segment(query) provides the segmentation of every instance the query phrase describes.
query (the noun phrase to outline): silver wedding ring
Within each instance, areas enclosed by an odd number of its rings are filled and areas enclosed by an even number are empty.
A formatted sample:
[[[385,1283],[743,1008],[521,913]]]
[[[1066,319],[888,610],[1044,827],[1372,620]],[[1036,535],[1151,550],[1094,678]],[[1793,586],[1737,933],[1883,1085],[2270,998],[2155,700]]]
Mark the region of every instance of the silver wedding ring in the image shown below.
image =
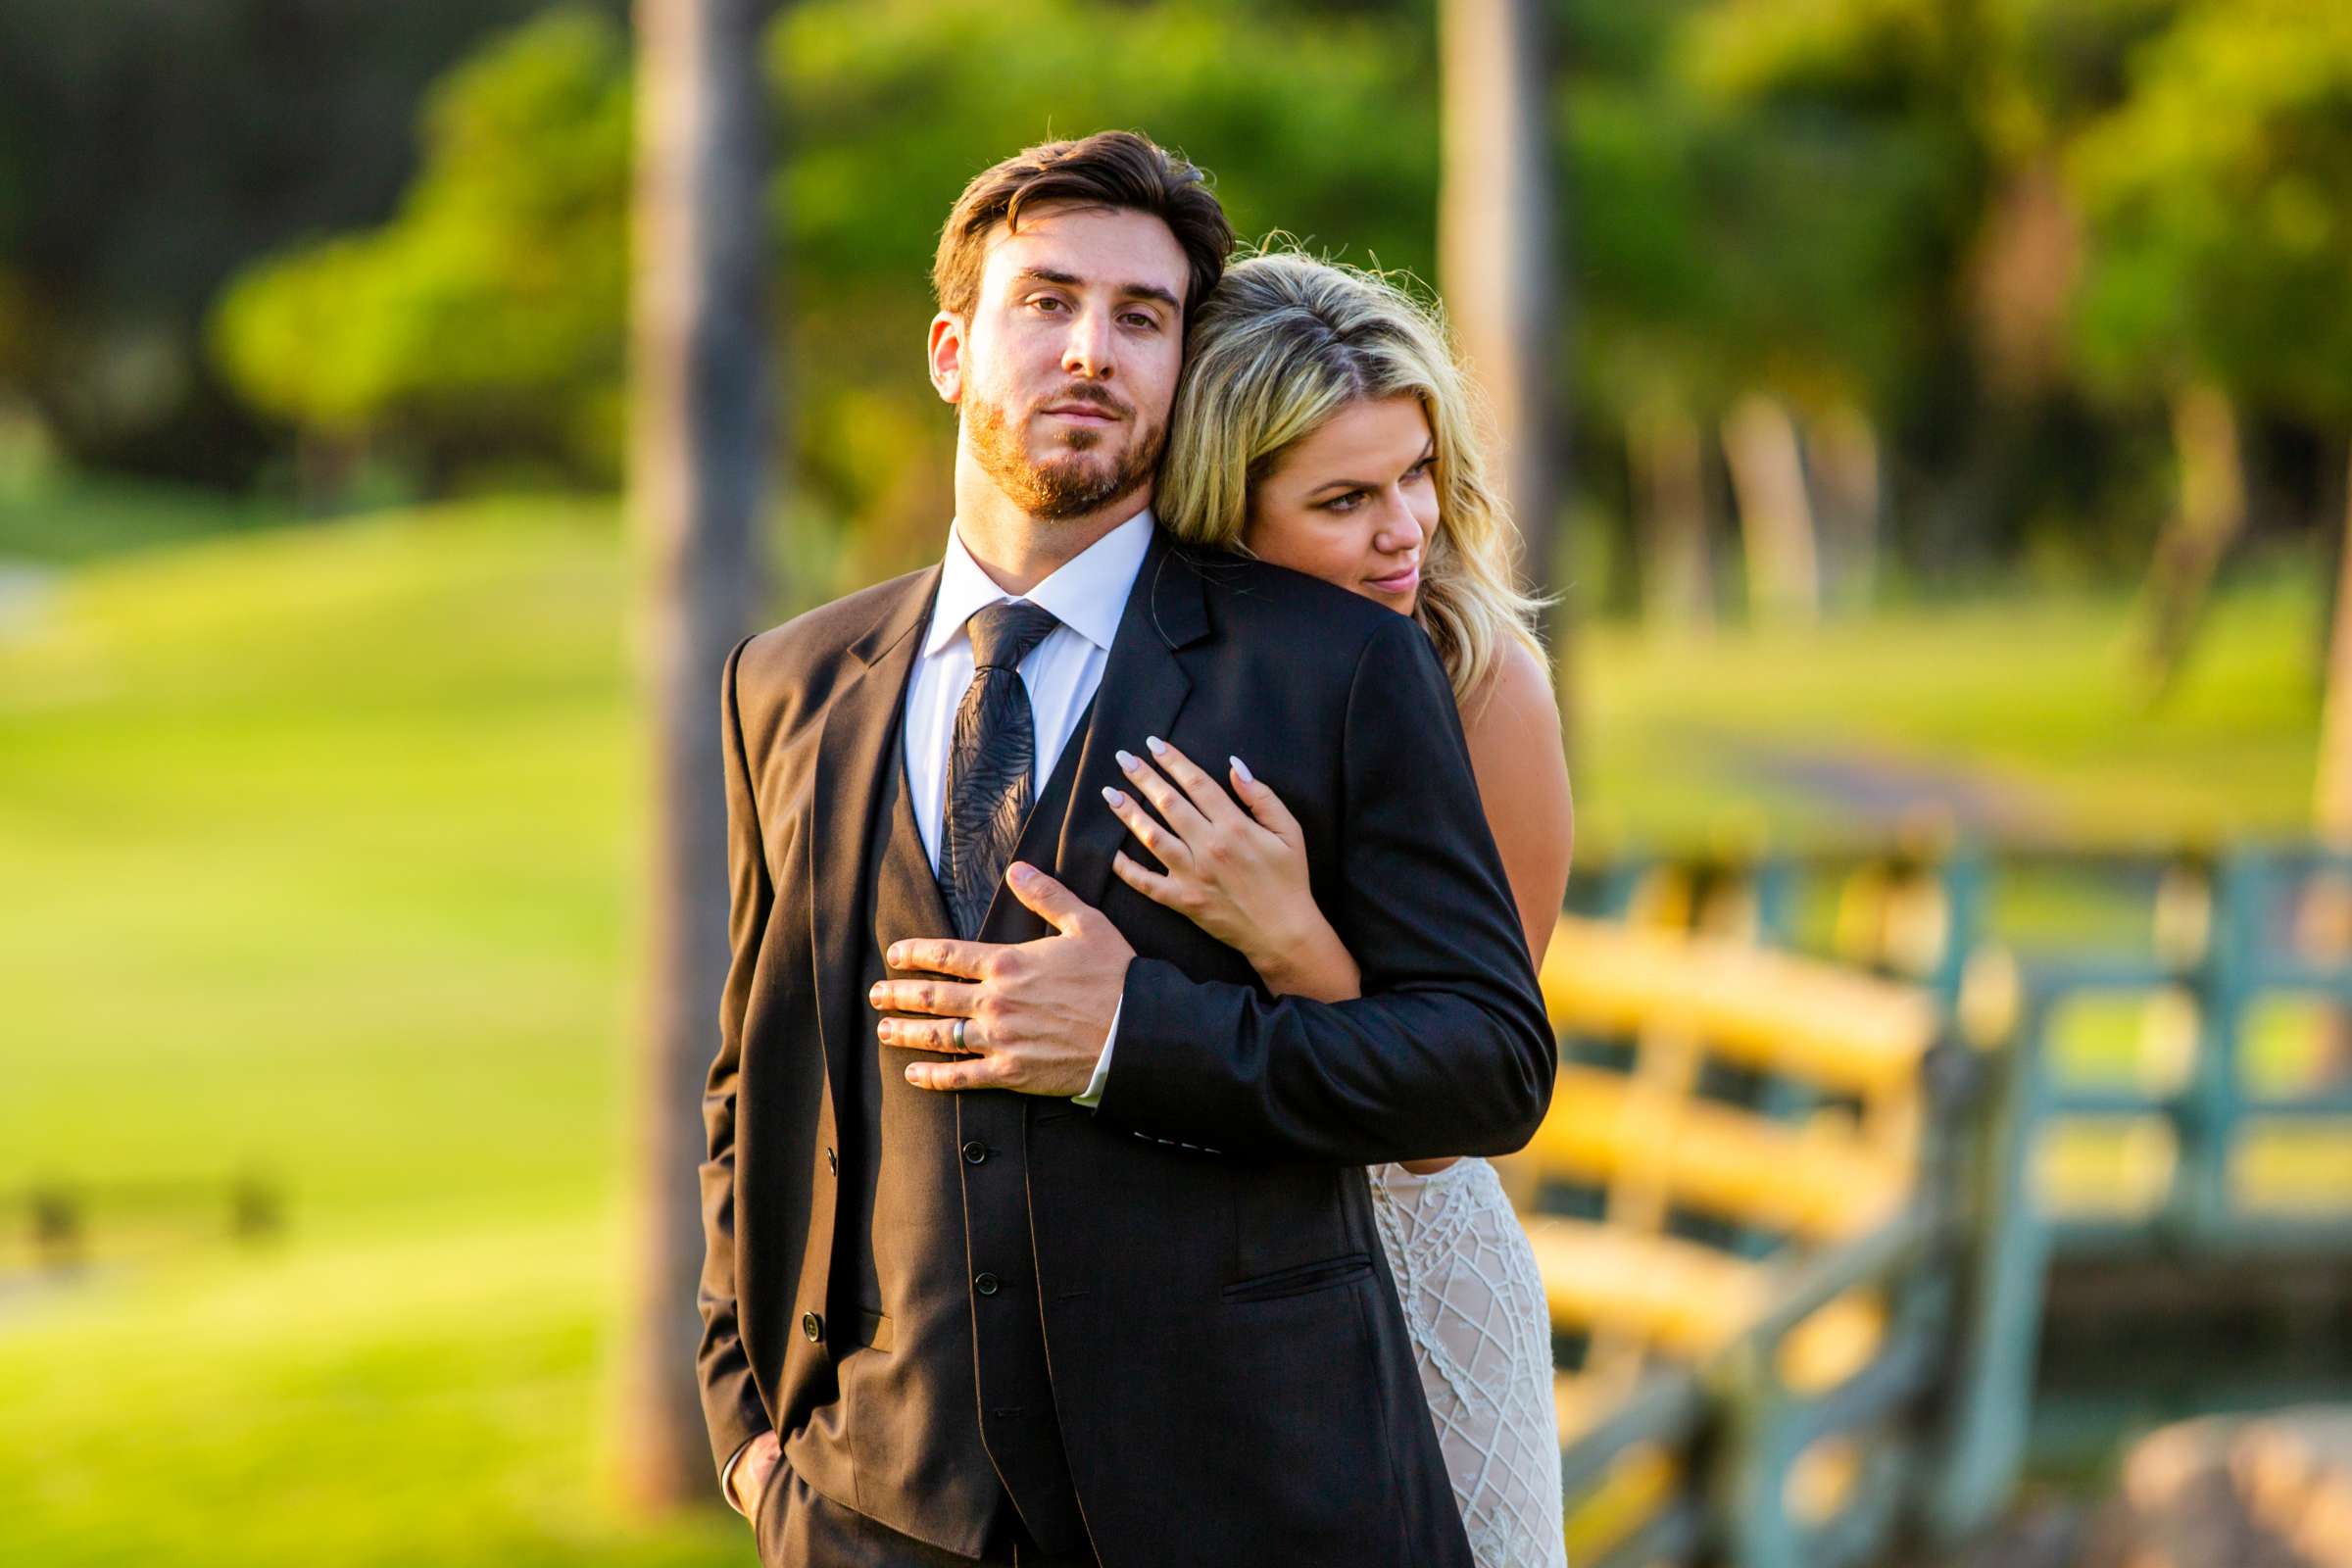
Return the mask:
[[[967,1019],[958,1018],[954,1021],[952,1037],[955,1050],[960,1053],[966,1051],[965,1039]]]

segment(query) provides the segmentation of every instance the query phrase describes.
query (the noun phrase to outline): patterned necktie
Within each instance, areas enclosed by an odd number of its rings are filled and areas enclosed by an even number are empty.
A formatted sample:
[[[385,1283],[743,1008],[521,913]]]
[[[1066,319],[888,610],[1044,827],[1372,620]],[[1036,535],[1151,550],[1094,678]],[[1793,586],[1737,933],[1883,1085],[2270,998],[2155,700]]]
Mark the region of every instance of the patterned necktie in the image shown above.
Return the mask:
[[[1016,666],[1058,622],[1049,610],[1025,601],[1001,601],[974,612],[967,624],[976,663],[973,678],[957,710],[946,770],[945,813],[939,862],[939,881],[958,937],[976,937],[993,897],[1010,861],[1031,806],[1035,741],[1031,703]]]

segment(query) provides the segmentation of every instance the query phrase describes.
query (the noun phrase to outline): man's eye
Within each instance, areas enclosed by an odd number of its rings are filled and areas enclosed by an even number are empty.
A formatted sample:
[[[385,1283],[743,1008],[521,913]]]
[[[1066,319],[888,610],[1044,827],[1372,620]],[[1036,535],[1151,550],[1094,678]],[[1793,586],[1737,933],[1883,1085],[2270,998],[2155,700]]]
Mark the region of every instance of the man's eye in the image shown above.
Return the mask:
[[[1124,318],[1129,324],[1145,330],[1156,330],[1159,324],[1156,318],[1146,313],[1131,313]]]
[[[1056,298],[1040,296],[1030,302],[1033,307],[1042,311],[1050,309],[1058,310],[1062,308],[1062,302]]]

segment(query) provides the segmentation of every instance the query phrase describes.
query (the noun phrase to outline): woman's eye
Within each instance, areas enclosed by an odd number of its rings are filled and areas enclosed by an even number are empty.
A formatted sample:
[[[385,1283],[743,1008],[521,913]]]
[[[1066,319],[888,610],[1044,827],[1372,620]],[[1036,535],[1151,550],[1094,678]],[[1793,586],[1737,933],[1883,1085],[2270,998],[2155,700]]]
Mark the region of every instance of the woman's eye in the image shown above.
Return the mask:
[[[1348,513],[1357,509],[1362,503],[1367,493],[1359,490],[1347,493],[1332,499],[1323,504],[1323,510],[1335,513]]]
[[[1427,477],[1434,466],[1435,460],[1433,456],[1422,460],[1407,470],[1405,477],[1409,482]]]

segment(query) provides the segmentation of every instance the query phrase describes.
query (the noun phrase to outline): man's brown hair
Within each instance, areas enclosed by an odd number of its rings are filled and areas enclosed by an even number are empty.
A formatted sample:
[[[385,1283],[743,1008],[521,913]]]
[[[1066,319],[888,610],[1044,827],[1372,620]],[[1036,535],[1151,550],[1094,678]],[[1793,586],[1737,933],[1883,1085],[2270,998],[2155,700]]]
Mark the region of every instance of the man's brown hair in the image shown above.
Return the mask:
[[[940,309],[969,318],[976,305],[987,236],[1000,220],[1016,231],[1023,207],[1048,202],[1075,202],[1089,207],[1133,210],[1158,217],[1171,231],[1189,262],[1189,281],[1184,303],[1187,318],[1218,280],[1235,240],[1231,226],[1201,169],[1134,132],[1110,129],[1076,140],[1044,142],[1027,148],[975,176],[960,195],[943,227],[932,277]]]

